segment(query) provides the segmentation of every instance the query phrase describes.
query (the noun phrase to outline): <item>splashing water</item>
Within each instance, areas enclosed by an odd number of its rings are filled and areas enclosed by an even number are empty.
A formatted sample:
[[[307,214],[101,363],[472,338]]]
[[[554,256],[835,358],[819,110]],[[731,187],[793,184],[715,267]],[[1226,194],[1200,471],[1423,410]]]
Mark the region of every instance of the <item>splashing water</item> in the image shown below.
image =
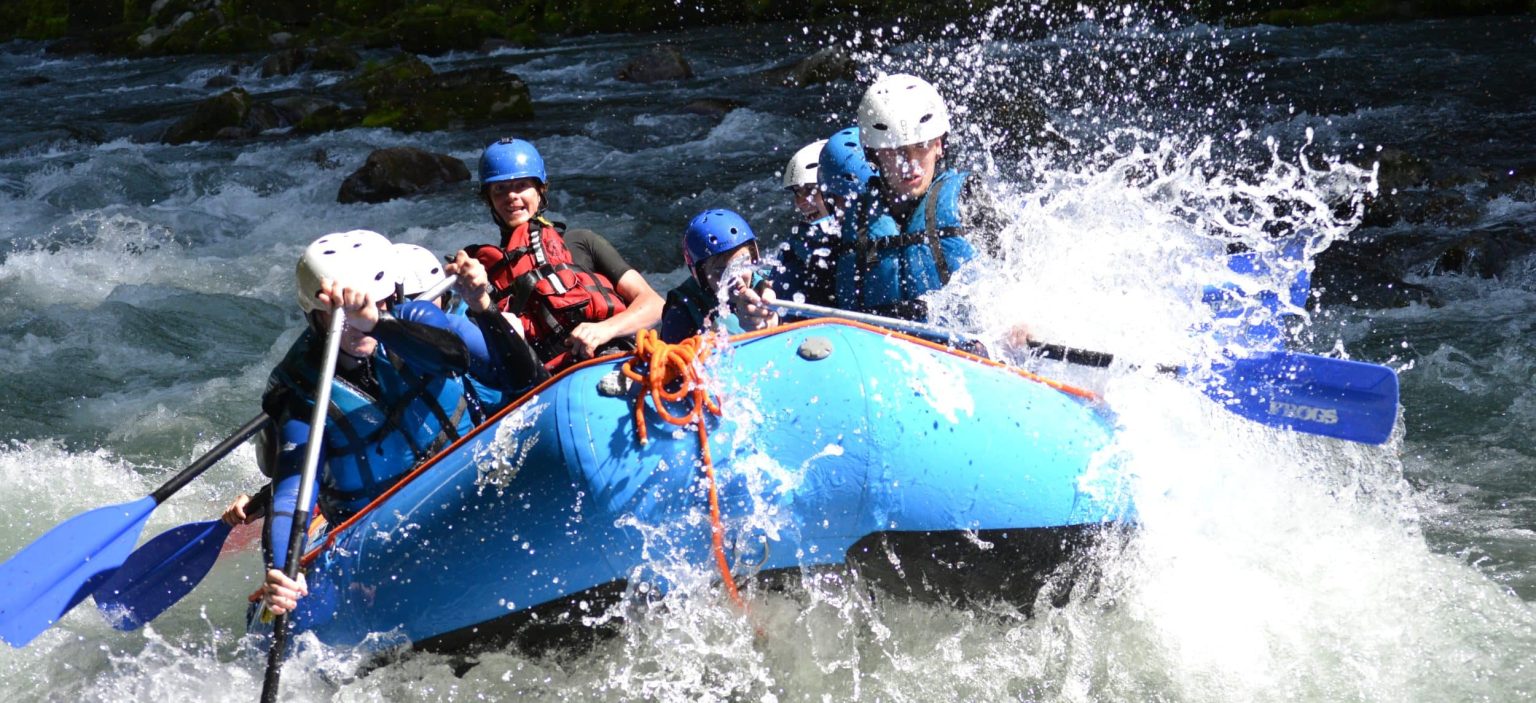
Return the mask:
[[[1091,554],[1096,578],[1077,582],[1065,607],[1038,604],[1031,619],[1003,604],[960,610],[894,600],[836,569],[795,575],[782,589],[748,581],[746,616],[723,596],[712,563],[675,546],[709,533],[704,501],[676,525],[638,525],[665,595],[640,584],[613,612],[591,612],[594,625],[623,619],[617,636],[582,650],[537,659],[509,649],[461,660],[424,654],[363,674],[361,652],[307,641],[285,669],[284,693],[298,700],[1276,700],[1520,700],[1536,696],[1536,612],[1474,566],[1426,547],[1424,514],[1441,509],[1403,478],[1404,437],[1369,448],[1270,430],[1231,415],[1179,380],[1119,368],[1085,373],[1119,423],[1111,453],[1137,503],[1138,529]],[[1281,98],[1264,97],[1262,33],[1196,25],[1126,6],[1051,18],[1021,5],[927,38],[900,27],[866,31],[849,44],[866,72],[912,71],[938,82],[956,114],[950,154],[985,179],[1006,219],[997,266],[966,268],[932,304],[939,317],[998,345],[1020,323],[1037,338],[1112,352],[1136,362],[1192,363],[1259,343],[1242,332],[1280,317],[1291,345],[1354,351],[1350,320],[1319,326],[1314,312],[1288,303],[1236,323],[1203,301],[1206,287],[1237,286],[1242,304],[1267,294],[1286,302],[1293,279],[1360,224],[1360,200],[1377,187],[1374,172],[1342,163]],[[51,421],[67,438],[11,443],[0,455],[11,503],[4,535],[12,549],[76,510],[141,497],[163,466],[182,462],[222,420],[248,412],[292,318],[286,277],[302,239],[322,231],[367,226],[444,246],[466,243],[484,218],[458,197],[358,209],[329,203],[334,169],[302,158],[317,143],[343,161],[414,138],[378,130],[351,130],[295,146],[264,142],[210,162],[121,139],[94,146],[59,140],[0,159],[11,217],[0,222],[7,246],[0,286],[15,306],[0,313],[18,373],[48,373],[50,392],[0,407],[52,413],[6,438],[44,437]],[[20,699],[250,699],[262,668],[262,643],[238,632],[260,556],[246,551],[221,564],[193,596],[140,634],[115,633],[84,607],[28,648],[0,656],[0,683]],[[591,113],[549,130],[548,151],[580,153],[559,166],[567,180],[608,178],[613,165],[643,166],[649,178],[688,170],[686,183],[659,185],[661,209],[696,209],[701,190],[752,205],[777,201],[776,182],[745,155],[796,135],[852,123],[852,109],[831,86],[813,130],[762,104],[673,144],[650,133],[675,120],[652,109],[612,122]],[[770,499],[805,473],[753,450],[752,419],[770,415],[749,387],[719,390],[736,429],[715,439],[735,452],[720,480],[746,482],[760,500],[729,519],[728,533],[774,535],[789,529]],[[183,310],[264,333],[259,342],[219,329],[206,357],[160,346],[147,353],[105,332],[99,310]],[[1474,357],[1444,349],[1423,362],[1439,381],[1473,394],[1522,384],[1526,364],[1510,357],[1491,378]],[[255,482],[254,461],[245,456],[158,516],[149,531],[216,514],[222,498]],[[561,204],[640,239],[650,231],[626,185],[605,184]],[[549,73],[548,94],[572,101],[560,73],[594,75],[600,62],[554,54],[529,57],[527,71]],[[637,244],[654,270],[673,266],[678,214],[669,211],[664,235]],[[155,378],[109,399],[67,383],[75,375],[115,388],[128,381],[99,368]],[[86,448],[107,437],[136,441],[153,469]],[[719,154],[741,172],[698,185],[698,162]],[[599,124],[619,135],[647,131],[641,152],[589,136]],[[437,138],[439,148],[468,158],[482,135]],[[1230,249],[1250,252],[1264,265],[1240,274],[1226,264]],[[84,313],[95,336],[71,336],[64,321]],[[1515,314],[1529,307],[1517,290],[1495,298]],[[123,323],[133,339],[182,336]],[[176,286],[200,291],[191,303],[171,303]],[[69,365],[45,366],[58,353],[73,354]],[[756,383],[775,382],[778,370],[764,368]],[[1478,299],[1467,313],[1494,314]],[[17,175],[32,158],[49,164]]]

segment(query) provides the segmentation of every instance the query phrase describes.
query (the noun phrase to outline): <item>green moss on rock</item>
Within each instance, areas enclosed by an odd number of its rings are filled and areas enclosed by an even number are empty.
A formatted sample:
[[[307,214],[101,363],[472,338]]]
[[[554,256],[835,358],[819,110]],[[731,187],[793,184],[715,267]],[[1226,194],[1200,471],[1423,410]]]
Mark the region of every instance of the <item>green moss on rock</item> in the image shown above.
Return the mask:
[[[489,67],[442,74],[400,85],[387,92],[375,92],[369,101],[364,126],[388,127],[402,131],[432,131],[526,119],[533,116],[532,102],[527,86],[520,78],[493,67]]]
[[[370,62],[365,65],[361,74],[342,83],[340,87],[343,91],[355,92],[370,100],[376,94],[386,94],[410,83],[434,75],[431,67],[415,55],[403,54],[384,62]]]
[[[313,111],[306,115],[293,128],[300,133],[312,134],[349,128],[361,125],[364,120],[364,114],[358,110],[348,110],[338,105],[329,105]]]
[[[911,27],[942,26],[1000,7],[1018,7],[1012,0],[959,0],[945,4],[922,0],[808,0],[799,4],[769,0],[719,0],[708,3],[679,3],[675,0],[301,0],[0,0],[0,38],[49,39],[67,35],[90,40],[76,45],[82,49],[110,52],[145,50],[152,54],[231,53],[269,48],[266,38],[279,31],[300,35],[301,45],[314,46],[336,40],[374,48],[396,47],[430,55],[456,50],[476,50],[488,42],[537,43],[543,36],[664,29],[743,22],[832,17],[857,11],[862,19],[903,17]],[[1536,0],[1156,0],[1150,4],[1215,22],[1297,24],[1371,21],[1487,14],[1536,13]],[[1044,14],[1073,14],[1083,7],[1108,7],[1118,0],[1040,0]],[[173,22],[191,12],[191,20],[171,29]],[[128,40],[143,36],[144,48]],[[164,3],[151,15],[157,1]]]
[[[13,0],[0,4],[0,39],[50,39],[63,36],[68,24],[67,0]]]
[[[217,138],[227,128],[238,128],[243,125],[250,110],[250,96],[244,89],[236,88],[227,92],[199,103],[190,115],[172,125],[163,136],[163,141],[169,144],[183,144],[196,141],[205,141]]]

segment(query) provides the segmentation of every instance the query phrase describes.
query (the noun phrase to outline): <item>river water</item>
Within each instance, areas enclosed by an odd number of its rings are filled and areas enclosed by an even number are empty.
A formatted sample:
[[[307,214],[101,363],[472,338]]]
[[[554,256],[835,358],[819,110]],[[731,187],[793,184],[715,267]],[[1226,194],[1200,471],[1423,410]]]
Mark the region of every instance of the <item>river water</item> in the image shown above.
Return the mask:
[[[1450,171],[1486,174],[1457,186],[1469,215],[1386,230],[1427,240],[1536,228],[1536,188],[1486,184],[1532,164],[1536,117],[1536,21],[1505,18],[1306,28],[1225,28],[1115,15],[1073,18],[1045,32],[1011,33],[1006,12],[921,40],[890,29],[864,32],[852,43],[864,80],[791,89],[762,75],[814,49],[821,32],[788,25],[568,40],[551,47],[431,59],[437,69],[502,65],[531,85],[538,118],[502,128],[415,135],[370,129],[167,147],[155,140],[232,62],[227,56],[133,60],[49,56],[33,43],[0,47],[0,406],[0,551],[8,555],[81,510],[141,498],[252,415],[266,376],[301,324],[291,292],[292,265],[305,243],[325,232],[366,227],[443,253],[493,235],[469,185],[378,205],[337,205],[337,186],[375,148],[408,144],[474,161],[482,144],[509,131],[535,141],[549,162],[556,218],[602,232],[662,291],[681,277],[678,234],[690,215],[709,207],[737,208],[770,240],[790,222],[777,171],[799,146],[851,123],[860,88],[876,70],[908,70],[938,80],[957,113],[949,158],[984,174],[1013,223],[1003,235],[1007,264],[960,276],[937,309],[983,300],[966,323],[986,337],[1023,321],[1040,337],[1153,361],[1201,358],[1214,345],[1200,287],[1223,280],[1220,252],[1237,240],[1290,272],[1341,240],[1362,237],[1360,202],[1378,187],[1369,164],[1378,146],[1400,149]],[[957,610],[880,599],[815,579],[792,593],[749,592],[750,624],[707,581],[634,613],[617,638],[559,657],[490,652],[466,670],[459,661],[427,655],[363,674],[357,652],[309,645],[285,667],[284,691],[295,700],[1231,700],[1504,701],[1536,698],[1536,336],[1536,265],[1518,258],[1496,279],[1434,274],[1425,262],[1409,277],[1441,303],[1386,309],[1334,304],[1300,318],[1295,344],[1392,366],[1401,371],[1403,414],[1392,442],[1377,448],[1274,431],[1233,417],[1181,382],[1128,371],[1089,379],[1118,417],[1116,452],[1140,511],[1140,530],[1099,554],[1097,592],[1027,618],[1008,608]],[[86,603],[24,649],[0,648],[0,684],[9,700],[242,700],[256,698],[265,658],[258,642],[243,635],[244,596],[255,588],[260,556],[250,547],[233,550],[190,597],[141,632],[117,633]],[[244,448],[157,510],[145,534],[216,515],[230,496],[261,484],[252,453]],[[660,38],[682,48],[698,77],[643,87],[611,78],[627,59]],[[1047,111],[1059,149],[1016,149],[1002,115],[1027,102]],[[239,84],[263,97],[308,89],[343,77],[322,72],[267,79],[242,67]],[[706,97],[743,103],[723,116],[685,113],[682,106]],[[1280,256],[1285,241],[1303,242],[1305,259]]]

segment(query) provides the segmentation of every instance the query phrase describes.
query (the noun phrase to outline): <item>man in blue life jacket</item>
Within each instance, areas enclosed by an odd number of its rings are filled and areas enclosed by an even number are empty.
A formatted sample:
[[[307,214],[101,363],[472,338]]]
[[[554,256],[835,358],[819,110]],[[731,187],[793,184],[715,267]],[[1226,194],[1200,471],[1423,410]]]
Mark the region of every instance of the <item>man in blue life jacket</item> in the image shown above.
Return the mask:
[[[778,296],[800,302],[826,306],[834,305],[835,282],[834,278],[835,268],[830,256],[831,250],[837,239],[836,220],[830,216],[818,180],[820,160],[826,139],[809,144],[797,151],[786,166],[782,176],[783,187],[791,193],[798,219],[777,251],[778,261],[772,285]]]
[[[690,221],[683,238],[684,259],[691,276],[668,293],[662,316],[660,335],[664,342],[676,343],[716,326],[728,335],[772,327],[778,323],[777,315],[764,303],[773,301],[775,294],[759,270],[759,252],[755,235],[750,226],[739,214],[727,209],[712,209],[699,214]]]
[[[492,388],[512,393],[548,377],[533,350],[513,331],[505,318],[491,307],[483,270],[456,271],[469,302],[468,325],[457,325],[430,301],[407,301],[385,308],[395,297],[400,276],[398,255],[388,240],[374,232],[356,230],[324,236],[308,246],[297,266],[298,299],[310,325],[273,371],[261,403],[275,426],[274,450],[267,463],[273,477],[264,541],[268,570],[263,592],[272,613],[288,612],[305,592],[302,581],[289,580],[281,569],[292,555],[286,553],[306,447],[323,338],[332,314],[346,314],[317,474],[317,501],[320,513],[333,525],[355,513],[418,465],[472,429],[481,419],[465,383],[469,373]]]
[[[880,174],[869,194],[844,217],[837,263],[838,301],[841,307],[885,316],[916,320],[925,320],[928,312],[920,296],[944,286],[959,268],[978,255],[971,239],[980,234],[990,239],[996,235],[990,213],[975,213],[966,173],[939,169],[951,123],[947,106],[935,88],[919,77],[896,73],[877,80],[865,93],[858,109],[859,133],[868,160]]]

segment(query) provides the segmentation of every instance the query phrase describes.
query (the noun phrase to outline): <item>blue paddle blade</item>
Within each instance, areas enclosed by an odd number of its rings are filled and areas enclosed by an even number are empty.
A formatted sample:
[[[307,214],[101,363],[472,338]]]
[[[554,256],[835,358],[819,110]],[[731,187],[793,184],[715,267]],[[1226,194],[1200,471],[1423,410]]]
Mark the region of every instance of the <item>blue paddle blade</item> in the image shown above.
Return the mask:
[[[53,624],[113,574],[132,550],[145,523],[157,504],[153,497],[146,497],[135,502],[99,508],[71,518],[36,540],[0,566],[0,637],[13,646],[21,648]]]
[[[93,594],[98,608],[118,630],[133,630],[152,620],[189,593],[206,575],[213,565],[232,528],[221,520],[185,524],[160,534],[134,551],[110,579],[101,584]]]
[[[1389,438],[1396,422],[1399,397],[1398,379],[1395,371],[1385,366],[1294,352],[1275,352],[1234,360],[1213,370],[1216,375],[1205,387],[1206,393],[1238,415],[1271,426],[1368,444],[1382,444]]]

